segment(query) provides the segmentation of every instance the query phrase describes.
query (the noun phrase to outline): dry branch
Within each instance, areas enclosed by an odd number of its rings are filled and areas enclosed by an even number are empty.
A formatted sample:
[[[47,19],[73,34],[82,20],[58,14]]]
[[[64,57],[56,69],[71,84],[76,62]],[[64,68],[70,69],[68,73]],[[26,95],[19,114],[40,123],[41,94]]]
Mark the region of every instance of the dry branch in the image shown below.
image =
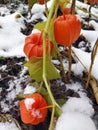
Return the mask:
[[[93,80],[90,80],[90,83],[95,97],[97,103],[98,105],[98,84],[96,80],[95,79],[91,79]]]

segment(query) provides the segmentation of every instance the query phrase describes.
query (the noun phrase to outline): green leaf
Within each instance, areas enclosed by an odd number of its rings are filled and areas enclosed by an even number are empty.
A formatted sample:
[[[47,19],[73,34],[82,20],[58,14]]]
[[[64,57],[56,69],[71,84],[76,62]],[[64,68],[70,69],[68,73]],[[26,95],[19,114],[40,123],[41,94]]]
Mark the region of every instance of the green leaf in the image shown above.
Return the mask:
[[[51,80],[54,79],[60,78],[60,75],[55,67],[49,58],[47,58],[46,64],[47,68],[46,66],[47,70],[47,79]]]
[[[38,1],[36,0],[28,0],[28,4],[30,8]]]
[[[56,102],[61,106],[67,101],[64,99],[56,99]]]
[[[58,117],[61,115],[62,111],[62,110],[57,107],[56,106],[55,112],[55,116]]]
[[[46,24],[46,20],[45,22],[41,22],[34,25],[34,27],[35,29],[39,29],[40,31],[44,30]]]
[[[43,79],[43,58],[34,57],[32,58],[24,65],[28,67],[30,76],[35,80],[38,82],[42,81]],[[46,71],[47,79],[50,80],[60,78],[60,76],[56,68],[55,67],[52,63],[50,58],[48,57],[47,56],[46,66],[47,70]]]
[[[38,82],[42,81],[43,65],[43,59],[41,58],[34,57],[32,58],[24,65],[28,67],[30,76],[35,80]]]

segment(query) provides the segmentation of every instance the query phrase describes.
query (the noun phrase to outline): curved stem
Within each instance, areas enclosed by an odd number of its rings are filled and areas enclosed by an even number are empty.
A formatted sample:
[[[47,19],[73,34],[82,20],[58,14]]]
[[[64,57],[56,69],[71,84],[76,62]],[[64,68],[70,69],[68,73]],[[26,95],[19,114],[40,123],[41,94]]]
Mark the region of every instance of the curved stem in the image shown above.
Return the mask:
[[[98,48],[98,38],[93,49],[91,57],[91,64],[89,69],[87,81],[86,86],[87,89],[89,83],[92,70],[92,69],[94,62],[95,58]]]
[[[47,22],[45,28],[45,30],[43,34],[43,51],[44,49],[43,54],[43,76],[47,77],[46,76],[46,38],[48,31],[48,30],[51,20],[52,17],[55,9],[55,6],[57,2],[57,0],[53,0],[53,2],[48,16]]]
[[[52,111],[51,119],[50,123],[49,130],[53,130],[53,124],[54,120],[55,108],[53,108]]]

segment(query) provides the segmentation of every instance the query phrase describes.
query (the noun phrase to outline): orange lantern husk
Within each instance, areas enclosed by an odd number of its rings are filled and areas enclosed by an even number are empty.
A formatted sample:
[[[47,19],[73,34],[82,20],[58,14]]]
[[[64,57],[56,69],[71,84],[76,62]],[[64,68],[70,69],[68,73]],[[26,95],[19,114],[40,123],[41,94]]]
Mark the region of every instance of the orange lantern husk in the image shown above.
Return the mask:
[[[23,50],[26,55],[29,59],[34,56],[37,57],[43,57],[43,40],[42,33],[33,33],[35,34],[31,34],[31,35],[26,37],[25,40],[25,44]],[[46,52],[47,54],[50,50],[50,53],[52,53],[53,47],[53,43],[52,42],[47,39],[49,38],[46,38]],[[50,44],[50,48],[49,46]]]
[[[22,121],[27,124],[31,124],[36,125],[44,121],[46,117],[48,111],[47,107],[45,106],[47,106],[46,100],[42,97],[43,96],[37,93],[32,94],[31,96],[29,96],[25,99],[21,100],[19,104],[20,104],[20,113]],[[30,109],[27,108],[25,103],[26,99],[32,99],[35,101],[31,104],[27,104],[31,106]],[[40,109],[44,107],[45,107],[46,107],[46,108],[47,109]]]
[[[74,15],[70,14],[62,16],[59,16],[59,17],[55,19],[54,24],[54,36],[57,43],[65,46],[69,46],[77,40],[80,34],[81,28],[81,23],[79,19]]]
[[[70,14],[71,8],[69,7],[65,7],[67,8],[63,8],[62,11],[62,12],[64,15],[69,14]]]
[[[39,4],[44,4],[45,2],[45,0],[38,0]]]
[[[89,5],[93,5],[97,3],[98,1],[98,0],[89,0],[87,1],[91,4]]]

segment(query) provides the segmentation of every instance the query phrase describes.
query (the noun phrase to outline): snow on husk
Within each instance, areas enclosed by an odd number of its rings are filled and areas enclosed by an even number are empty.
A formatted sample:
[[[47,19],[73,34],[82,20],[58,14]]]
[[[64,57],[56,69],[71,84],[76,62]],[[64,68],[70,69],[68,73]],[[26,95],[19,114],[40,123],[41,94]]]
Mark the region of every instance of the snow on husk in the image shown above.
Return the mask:
[[[21,14],[22,8],[23,10],[24,5],[20,4],[19,8],[18,9],[15,13],[11,14],[10,13],[9,9],[6,8],[6,6],[2,7],[0,7],[0,51],[0,57],[15,57],[13,56],[21,57],[25,56],[24,52],[23,51],[24,42],[26,35],[24,35],[21,31],[21,29],[25,29],[26,27],[24,21],[25,20],[29,22],[33,21],[40,18],[44,21],[48,20],[47,19],[43,13],[45,9],[45,5],[43,5],[35,4],[31,10],[32,14],[33,14],[31,18],[29,13],[27,17],[23,17]],[[66,84],[66,89],[71,89],[80,94],[80,98],[78,98],[68,97],[68,101],[64,104],[62,108],[63,112],[61,116],[58,118],[55,130],[65,130],[63,129],[70,130],[74,130],[72,129],[79,130],[96,130],[95,125],[92,119],[92,117],[94,114],[93,104],[86,94],[83,90],[83,86],[79,83],[78,82],[70,84]],[[90,65],[91,61],[91,52],[89,53],[84,51],[83,49],[72,47],[72,49],[77,56],[81,61],[84,64],[82,65],[78,60],[76,64],[72,64],[72,71],[77,75],[81,75],[85,68],[89,70]],[[11,103],[16,96],[16,94],[18,94],[23,91],[21,87],[21,82],[25,80],[26,80],[27,77],[22,77],[26,71],[25,67],[20,74],[20,77],[16,78],[15,76],[14,82],[9,82],[9,84],[10,88],[8,89],[9,93],[5,96]],[[92,51],[96,41],[98,38],[98,22],[96,22],[95,17],[92,17],[92,20],[90,20],[89,24],[92,25],[95,30],[94,31],[86,30],[81,29],[81,34],[85,37],[90,44],[91,48],[90,46],[91,51]],[[92,73],[93,77],[95,77],[98,81],[98,51],[93,65]],[[0,123],[0,129],[3,130],[8,130],[10,129],[15,130],[19,130],[13,125],[15,124],[4,123]],[[29,85],[28,84],[24,90],[24,94],[29,94],[31,91],[32,93],[36,91],[35,88],[34,88]],[[84,13],[78,9],[78,7],[76,9],[78,15],[81,15],[80,19],[83,23],[83,18],[84,18],[88,17],[88,13]],[[7,112],[11,106],[8,106],[5,101],[1,101],[1,105],[3,110],[2,112]],[[89,5],[81,3],[82,2],[77,1],[76,4],[79,7],[89,9]],[[97,16],[98,18],[98,9],[93,7],[92,8],[91,12]],[[47,5],[50,10],[52,0],[50,0]],[[4,70],[6,69],[6,65],[2,66],[0,69]],[[33,28],[31,33],[34,33],[39,31],[37,30],[33,30]],[[66,68],[68,65],[66,62],[64,65]],[[59,64],[57,62],[53,61],[55,64]],[[14,85],[17,88],[13,90]],[[26,10],[28,10],[29,9],[25,6]],[[0,93],[2,89],[0,87]],[[18,104],[17,100],[15,103]],[[5,16],[2,15],[5,14]]]

